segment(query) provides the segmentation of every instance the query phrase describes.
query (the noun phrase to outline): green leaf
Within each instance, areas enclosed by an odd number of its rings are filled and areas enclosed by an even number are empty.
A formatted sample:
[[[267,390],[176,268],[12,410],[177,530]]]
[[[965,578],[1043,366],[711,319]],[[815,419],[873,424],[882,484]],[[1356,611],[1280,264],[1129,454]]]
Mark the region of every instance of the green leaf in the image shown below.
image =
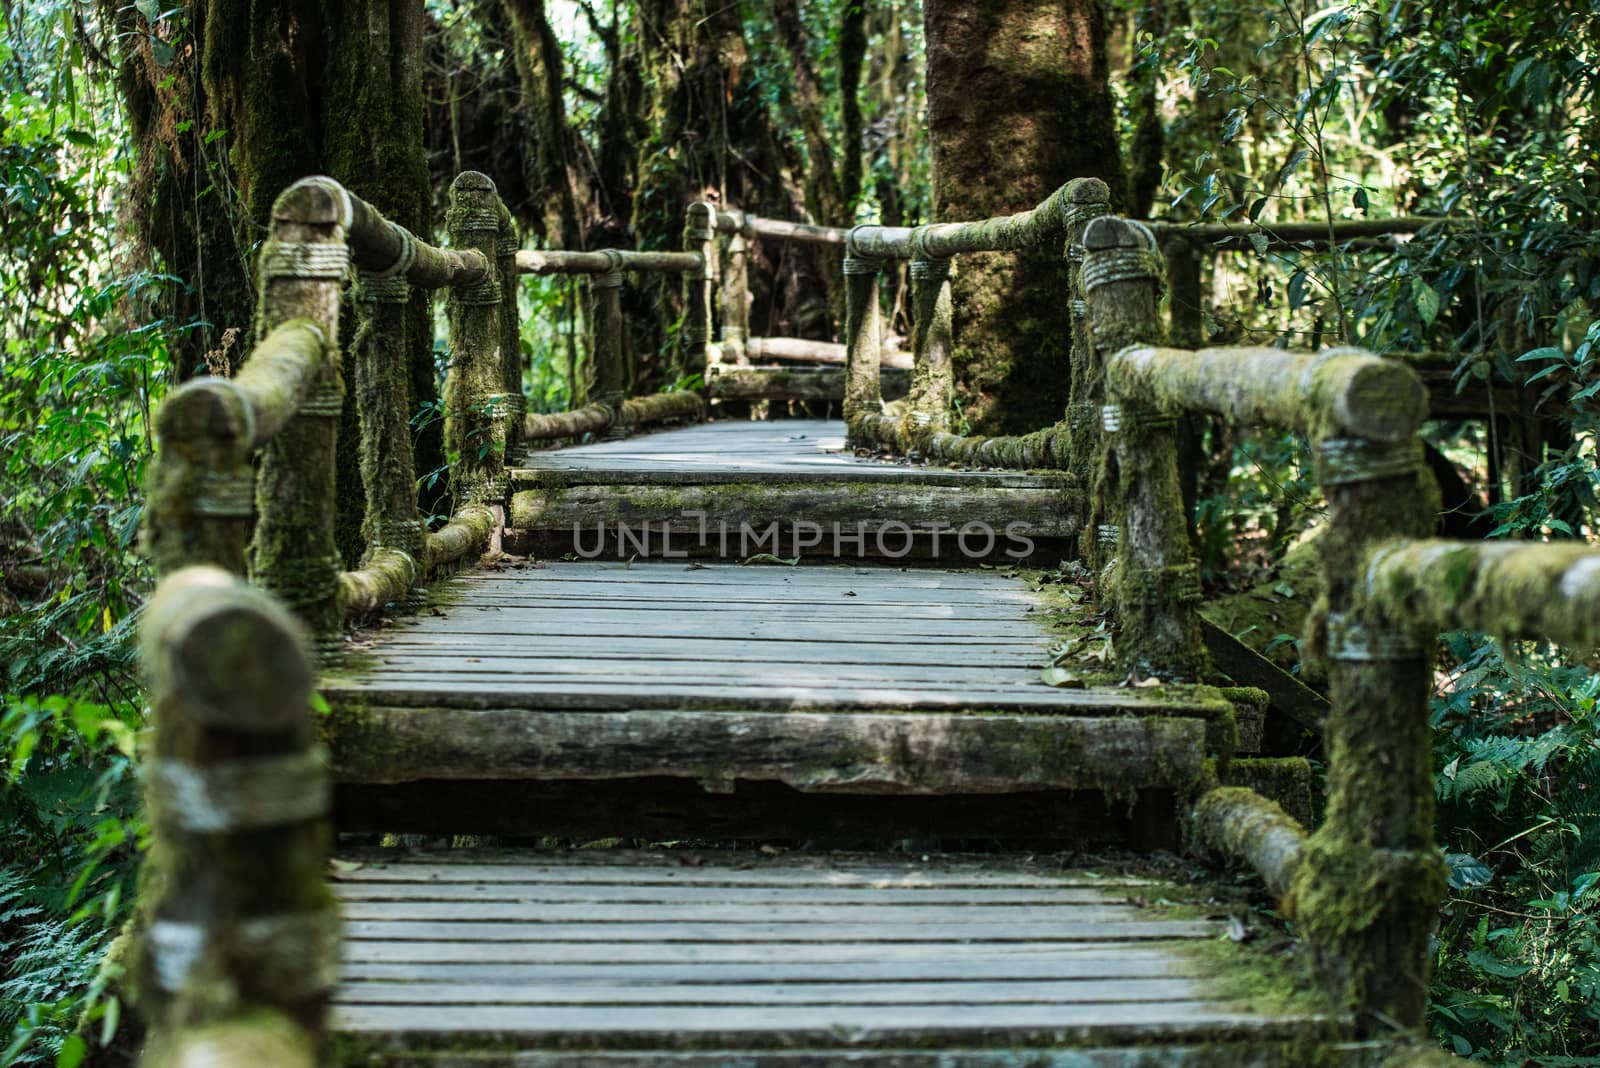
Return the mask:
[[[744,566],[760,565],[777,566],[797,566],[800,558],[785,559],[769,553],[757,553],[741,561]]]
[[[1432,325],[1439,315],[1441,301],[1438,292],[1421,279],[1413,279],[1413,300],[1419,316],[1425,325]]]
[[[1267,197],[1259,197],[1250,204],[1247,214],[1249,219],[1253,222],[1257,221],[1268,201]]]
[[[1363,215],[1367,215],[1370,204],[1367,192],[1363,187],[1357,187],[1353,194],[1353,202],[1355,207],[1361,211]]]
[[[1058,688],[1080,689],[1085,687],[1085,683],[1078,675],[1059,666],[1051,666],[1041,670],[1040,675],[1041,680],[1046,685]]]
[[[1541,347],[1529,351],[1517,357],[1515,362],[1530,362],[1540,360],[1565,360],[1565,355],[1561,349],[1553,347]]]
[[[87,1054],[87,1045],[81,1036],[75,1035],[69,1035],[63,1042],[55,1062],[56,1068],[76,1068],[83,1063]]]
[[[1487,950],[1475,950],[1467,954],[1467,962],[1482,972],[1502,978],[1518,978],[1532,970],[1532,965],[1516,964],[1503,961]]]
[[[1258,231],[1248,234],[1249,241],[1258,255],[1265,255],[1269,246],[1269,239],[1265,234]]]
[[[1291,276],[1288,283],[1288,292],[1289,310],[1292,312],[1297,310],[1305,304],[1308,291],[1308,275],[1306,269],[1302,268],[1296,270]]]
[[[162,8],[159,0],[136,0],[135,7],[146,20],[153,24],[160,18]]]

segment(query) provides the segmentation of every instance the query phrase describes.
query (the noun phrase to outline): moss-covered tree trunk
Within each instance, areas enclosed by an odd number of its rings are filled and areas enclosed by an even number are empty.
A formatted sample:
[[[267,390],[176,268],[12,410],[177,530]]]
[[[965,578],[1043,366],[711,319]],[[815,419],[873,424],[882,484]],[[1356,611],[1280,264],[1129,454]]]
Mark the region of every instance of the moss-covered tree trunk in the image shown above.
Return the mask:
[[[1108,86],[1104,19],[1099,0],[999,0],[981,5],[949,0],[927,0],[924,6],[927,53],[928,123],[934,174],[934,216],[938,221],[961,221],[1012,213],[1033,207],[1072,177],[1100,177],[1110,184],[1114,209],[1122,204],[1123,177]],[[1070,333],[1064,313],[1065,269],[1061,248],[1032,253],[965,256],[956,265],[954,285],[958,397],[974,432],[1026,432],[1061,419],[1068,395]]]

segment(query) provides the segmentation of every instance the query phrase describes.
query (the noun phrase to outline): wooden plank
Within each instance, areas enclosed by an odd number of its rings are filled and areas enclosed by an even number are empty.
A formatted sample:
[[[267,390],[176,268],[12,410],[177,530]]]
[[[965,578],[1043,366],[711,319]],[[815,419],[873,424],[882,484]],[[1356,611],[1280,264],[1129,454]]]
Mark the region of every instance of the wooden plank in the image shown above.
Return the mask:
[[[915,1037],[924,1044],[943,1035],[972,1037],[1029,1031],[1067,1041],[1072,1030],[1145,1039],[1249,1030],[1288,1035],[1305,1027],[1305,1020],[1284,1017],[1276,1028],[1271,1018],[1223,1009],[1200,1002],[1156,1002],[1108,1005],[995,1005],[978,1014],[953,1013],[948,1005],[745,1007],[741,1006],[674,1007],[516,1006],[334,1006],[333,1027],[339,1031],[551,1034],[633,1035],[658,1034],[676,1040],[682,1035],[780,1036],[785,1045],[838,1041],[841,1029],[848,1029],[857,1042]]]
[[[816,862],[803,855],[775,860],[760,856],[735,867],[712,864],[688,866],[676,862],[676,854],[627,852],[609,851],[585,864],[594,853],[556,854],[485,852],[424,854],[424,859],[341,861],[334,877],[341,883],[471,883],[549,884],[575,887],[692,887],[694,894],[707,887],[769,889],[883,891],[925,889],[955,890],[992,888],[1057,891],[1075,888],[1105,889],[1115,892],[1151,886],[1150,881],[1125,875],[1004,868],[1003,862],[981,866],[942,864],[862,864],[828,858]]]
[[[426,633],[478,626],[481,619],[521,628],[526,623],[581,631],[604,626],[616,633],[674,633],[678,627],[792,628],[805,633],[821,628],[853,635],[870,635],[883,630],[912,637],[925,633],[967,638],[975,632],[1012,637],[1045,637],[1041,624],[1018,612],[986,613],[968,605],[959,610],[942,606],[859,608],[846,602],[828,606],[797,605],[775,600],[763,605],[715,606],[693,603],[678,606],[662,602],[657,610],[594,604],[577,604],[554,610],[513,604],[488,604],[475,600],[453,606],[445,623],[428,617],[394,628],[396,632],[415,631]]]
[[[330,678],[320,688],[330,702],[385,707],[396,713],[406,710],[431,711],[444,718],[455,712],[488,712],[516,717],[519,731],[534,727],[527,714],[540,714],[539,729],[549,728],[548,717],[564,712],[627,712],[643,717],[661,703],[688,711],[738,709],[753,717],[774,713],[826,713],[828,722],[817,724],[818,734],[849,730],[837,724],[838,715],[859,710],[877,719],[910,708],[929,713],[981,710],[986,713],[1046,713],[1056,717],[1214,717],[1222,707],[1216,702],[1152,690],[1117,688],[1063,690],[1040,685],[1008,688],[944,687],[819,681],[805,685],[630,679],[605,680],[592,676],[549,683],[441,674],[431,676]],[[741,742],[716,725],[707,729],[732,748]],[[457,725],[464,729],[483,725],[460,720]],[[419,743],[434,744],[445,739],[417,738]],[[761,730],[772,725],[753,722],[748,725]],[[640,731],[653,732],[655,726],[645,724]],[[580,728],[585,732],[596,729],[592,723]],[[391,721],[392,728],[410,729]]]
[[[1038,640],[968,643],[957,641],[934,641],[843,644],[821,640],[799,641],[768,640],[740,643],[703,639],[642,638],[630,635],[625,641],[600,643],[582,636],[560,636],[542,639],[535,645],[512,635],[396,635],[358,652],[356,663],[371,655],[466,656],[495,656],[536,651],[540,657],[570,657],[591,661],[626,660],[709,662],[868,665],[946,665],[956,661],[975,666],[1038,668],[1044,661],[1047,646]]]
[[[723,684],[780,685],[813,685],[823,671],[831,682],[873,683],[879,685],[947,687],[965,684],[986,688],[1039,685],[1038,668],[1043,658],[1024,668],[872,665],[840,665],[816,663],[714,663],[662,660],[640,657],[624,660],[591,660],[484,655],[391,652],[377,657],[364,668],[391,681],[447,675],[468,679],[537,680],[562,685],[615,674],[633,678],[682,682],[699,680]]]
[[[1132,889],[1070,886],[949,888],[929,886],[915,889],[887,888],[868,885],[781,887],[678,885],[629,885],[483,881],[380,882],[342,879],[336,872],[331,888],[341,901],[504,901],[556,903],[637,904],[688,901],[704,906],[875,905],[1051,905],[1104,904],[1124,901]]]
[[[794,899],[778,908],[770,904],[703,903],[690,901],[631,903],[561,903],[510,900],[372,901],[344,899],[341,912],[346,920],[467,922],[496,921],[546,924],[589,922],[597,924],[628,923],[770,923],[775,925],[832,923],[941,924],[1106,923],[1140,922],[1147,918],[1139,909],[1116,903],[1066,903],[1046,905],[910,904],[810,904]]]
[[[620,922],[601,924],[449,921],[353,920],[345,924],[346,937],[377,940],[439,940],[530,943],[584,941],[685,943],[949,942],[1076,941],[1163,939],[1212,936],[1224,929],[1219,923],[1197,920],[1132,920],[1113,922],[1098,919],[1082,922],[1059,920],[1018,924],[949,922],[931,926],[921,923],[720,923],[683,921],[678,923]]]
[[[740,779],[779,782],[804,792],[929,794],[1088,789],[1131,790],[1192,785],[1201,773],[1205,724],[1201,720],[1145,717],[1088,718],[988,715],[758,713],[669,710],[614,713],[526,712],[515,708],[419,710],[364,703],[347,716],[336,706],[331,724],[335,776],[341,782],[400,782],[424,779],[593,779],[675,776],[716,784]]]
[[[1087,951],[1053,955],[988,955],[969,953],[906,961],[881,960],[797,962],[788,958],[785,946],[767,960],[730,963],[482,963],[370,962],[348,953],[340,971],[346,982],[366,980],[517,984],[532,983],[581,984],[625,983],[636,986],[659,983],[897,982],[901,981],[1050,979],[1055,980],[1112,980],[1193,977],[1203,974],[1203,968],[1194,960],[1156,948],[1137,950],[1127,946],[1096,953]],[[353,943],[355,952],[372,943]]]
[[[1136,957],[1166,962],[1176,959],[1172,947],[1190,944],[1194,938],[1176,933],[1147,939],[1070,942],[1022,941],[965,945],[945,942],[785,943],[540,942],[535,955],[526,942],[468,942],[444,938],[395,940],[347,937],[343,944],[346,961],[403,964],[527,965],[533,959],[541,965],[669,965],[734,964],[765,967],[778,958],[787,963],[838,966],[864,962],[892,963],[943,968],[953,959],[978,963],[987,960],[1030,961],[1068,966],[1075,961],[1098,960],[1114,952],[1120,960]]]
[[[1013,1004],[1053,1004],[1066,1005],[1203,1001],[1203,987],[1192,980],[1180,978],[1145,979],[1042,980],[840,983],[740,983],[727,985],[703,983],[657,984],[477,983],[422,980],[396,981],[345,980],[335,991],[336,1004],[404,1005],[519,1006],[574,1005],[702,1006],[707,1005],[780,1006],[940,1004],[970,1006]]]
[[[522,1049],[500,1053],[433,1051],[416,1048],[376,1050],[386,1068],[835,1068],[868,1064],[874,1068],[1218,1068],[1286,1068],[1280,1045],[1247,1038],[1241,1041],[1201,1035],[1205,1045],[1136,1045],[1116,1047],[1021,1048],[981,1049],[966,1043],[955,1049],[941,1043],[917,1048],[888,1048],[880,1044],[858,1050],[840,1046],[836,1038],[805,1049],[774,1048],[705,1051],[660,1049],[637,1050],[587,1049],[581,1052]],[[1356,1048],[1349,1044],[1322,1047],[1328,1068],[1367,1068],[1382,1061],[1388,1049],[1376,1041]],[[364,1054],[383,1044],[369,1034],[347,1040]]]
[[[860,599],[851,591],[841,591],[830,598],[801,600],[779,596],[762,599],[618,598],[577,597],[545,598],[479,593],[459,606],[460,610],[553,614],[574,618],[654,618],[663,616],[706,615],[737,619],[758,615],[766,619],[835,622],[847,620],[856,625],[868,625],[886,620],[958,620],[971,623],[1006,622],[1031,625],[1032,606],[1000,602],[953,604],[933,598],[895,602]]]

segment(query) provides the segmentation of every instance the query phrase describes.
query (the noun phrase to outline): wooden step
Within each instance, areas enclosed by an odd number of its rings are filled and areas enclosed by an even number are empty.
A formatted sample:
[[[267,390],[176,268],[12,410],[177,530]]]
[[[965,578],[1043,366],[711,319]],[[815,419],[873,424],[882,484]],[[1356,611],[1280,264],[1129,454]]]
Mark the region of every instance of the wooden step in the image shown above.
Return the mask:
[[[1020,579],[1000,572],[639,563],[632,566],[560,562],[463,575],[437,593],[435,608],[366,636],[319,683],[331,711],[324,723],[339,784],[338,817],[344,829],[435,832],[851,840],[872,826],[879,834],[963,841],[977,838],[1161,846],[1176,843],[1176,800],[1198,782],[1205,756],[1232,747],[1234,707],[1209,687],[1092,685],[1056,689],[1039,677],[1054,642],[1053,615]],[[878,807],[812,799],[823,796],[866,798]]]
[[[1317,1040],[1332,1029],[1324,1017],[1226,1001],[1216,977],[1227,963],[1192,950],[1221,931],[1224,914],[1172,918],[1134,903],[1165,892],[1141,880],[1084,872],[1054,872],[1018,857],[908,863],[888,857],[713,855],[685,868],[676,854],[437,854],[385,863],[379,851],[340,864],[336,891],[347,913],[343,982],[336,996],[335,1027],[348,1064],[507,1065],[667,1064],[1094,1065],[1202,1064],[1189,1051],[1237,1047],[1236,1065],[1294,1063],[1251,1059],[1254,1051]]]

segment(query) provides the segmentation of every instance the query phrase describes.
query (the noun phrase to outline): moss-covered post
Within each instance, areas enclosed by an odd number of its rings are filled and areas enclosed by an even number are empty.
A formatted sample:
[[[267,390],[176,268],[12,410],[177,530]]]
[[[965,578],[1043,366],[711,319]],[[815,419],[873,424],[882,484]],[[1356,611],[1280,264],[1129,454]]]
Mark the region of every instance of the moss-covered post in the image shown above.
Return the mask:
[[[751,300],[749,285],[748,243],[743,232],[735,232],[728,240],[725,272],[720,289],[720,307],[721,317],[720,336],[722,362],[746,366],[749,362],[747,354]]]
[[[154,1028],[145,1064],[187,1066],[183,1051],[227,1036],[226,1048],[304,1050],[323,1026],[338,967],[338,912],[326,882],[331,789],[325,764],[317,753],[311,708],[312,666],[302,628],[270,595],[214,567],[183,568],[161,582],[140,624],[141,652],[152,705],[152,744],[145,762],[145,787],[153,834],[142,877],[142,898],[133,963],[138,1008]],[[254,1046],[243,1038],[257,1026],[264,1030]]]
[[[620,254],[613,250],[605,250],[611,266],[606,272],[588,276],[593,312],[593,357],[595,368],[593,395],[599,402],[617,408],[625,397],[627,385],[624,357],[624,325],[621,298],[623,279]]]
[[[1092,219],[1084,229],[1084,260],[1081,277],[1089,326],[1089,348],[1083,367],[1076,404],[1093,406],[1096,417],[1092,435],[1084,434],[1074,425],[1073,453],[1087,449],[1095,459],[1083,477],[1088,496],[1088,512],[1081,544],[1083,556],[1101,575],[1117,550],[1120,537],[1119,518],[1122,483],[1120,464],[1125,460],[1123,443],[1104,434],[1101,411],[1106,401],[1105,361],[1120,348],[1160,336],[1159,301],[1162,268],[1151,231],[1137,222],[1106,216]]]
[[[520,239],[510,212],[497,195],[496,206],[499,221],[495,247],[497,269],[501,294],[500,316],[506,444],[509,453],[522,446],[523,425],[527,408],[523,384],[523,368],[519,295],[520,279],[515,259],[520,246]]]
[[[254,518],[254,472],[251,466],[253,412],[229,379],[196,379],[170,394],[155,418],[158,448],[149,468],[146,505],[141,540],[161,576],[191,564],[211,564],[241,576],[246,573],[246,553]]]
[[[1326,651],[1332,707],[1326,727],[1328,801],[1324,823],[1311,837],[1296,888],[1298,918],[1312,951],[1315,969],[1368,1033],[1421,1025],[1427,1002],[1430,933],[1444,889],[1444,868],[1433,842],[1434,785],[1427,700],[1432,680],[1430,662],[1415,635],[1377,610],[1361,610],[1357,597],[1372,547],[1389,538],[1425,536],[1432,529],[1434,508],[1422,487],[1420,446],[1414,428],[1390,441],[1328,436],[1316,443],[1317,474],[1330,510],[1321,544],[1326,588]]]
[[[293,419],[262,449],[256,484],[257,523],[251,554],[252,578],[292,608],[319,642],[333,643],[343,626],[337,587],[342,564],[336,545],[336,447],[344,393],[337,342],[341,290],[350,259],[345,237],[354,212],[347,192],[329,178],[306,178],[289,187],[274,203],[271,234],[258,253],[260,295],[255,326],[258,341],[281,323],[296,318],[309,320],[322,331],[324,362]]]
[[[1210,670],[1198,612],[1202,591],[1179,482],[1176,414],[1120,395],[1115,377],[1107,376],[1107,403],[1102,410],[1102,426],[1113,462],[1103,487],[1115,498],[1103,506],[1117,518],[1118,542],[1114,600],[1118,629],[1115,645],[1120,666],[1165,677],[1198,681]],[[1086,260],[1084,274],[1096,287],[1098,302],[1111,287],[1121,287],[1123,333],[1140,335],[1140,340],[1159,345],[1165,332],[1154,307],[1161,283],[1161,261],[1151,254],[1153,239],[1142,225],[1109,218],[1090,224],[1097,244]],[[1105,232],[1115,230],[1119,244],[1104,248]]]
[[[1068,204],[1064,226],[1068,276],[1068,299],[1071,316],[1071,376],[1067,414],[1069,436],[1067,454],[1069,468],[1086,488],[1091,485],[1101,434],[1100,408],[1103,402],[1091,384],[1097,381],[1093,373],[1095,354],[1090,332],[1088,307],[1082,284],[1082,269],[1086,254],[1083,235],[1091,221],[1110,212],[1109,189],[1104,181],[1090,178],[1069,182]]]
[[[449,480],[457,508],[470,503],[501,505],[508,487],[505,465],[506,435],[506,381],[501,352],[503,342],[500,317],[503,295],[497,270],[499,226],[495,185],[486,175],[468,170],[457,177],[450,187],[447,226],[453,248],[478,250],[491,266],[486,278],[476,284],[452,287],[448,312],[452,361],[445,387],[446,442],[453,457]]]
[[[414,451],[409,417],[413,407],[408,353],[407,324],[411,287],[401,273],[360,271],[355,296],[361,320],[356,343],[355,387],[360,425],[359,462],[365,496],[364,536],[370,550],[390,549],[405,553],[420,568],[426,561],[424,532],[418,505]]]
[[[678,376],[705,375],[709,366],[719,361],[720,353],[711,345],[713,300],[712,291],[716,276],[716,260],[717,250],[714,227],[715,209],[711,204],[701,201],[690,205],[686,217],[684,236],[684,250],[700,256],[700,267],[685,273],[685,312],[682,346]]]
[[[859,439],[857,430],[858,420],[866,415],[877,416],[883,412],[880,376],[881,340],[879,317],[879,288],[883,261],[846,254],[843,261],[846,301],[845,329],[846,351],[846,371],[845,392],[842,405],[851,445],[858,447],[873,447],[877,442]]]
[[[911,299],[913,314],[913,364],[910,399],[914,432],[919,434],[949,431],[954,386],[952,356],[953,342],[953,309],[951,293],[951,260],[917,255],[910,261]]]

